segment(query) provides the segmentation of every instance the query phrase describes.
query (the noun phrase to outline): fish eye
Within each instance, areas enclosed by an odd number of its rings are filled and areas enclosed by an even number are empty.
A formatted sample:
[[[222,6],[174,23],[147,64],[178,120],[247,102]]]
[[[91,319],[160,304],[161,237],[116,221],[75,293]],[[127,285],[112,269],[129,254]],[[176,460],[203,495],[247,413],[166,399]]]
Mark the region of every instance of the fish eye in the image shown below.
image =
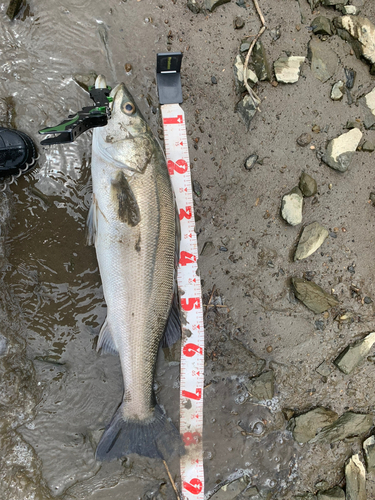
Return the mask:
[[[133,103],[131,102],[127,102],[123,105],[123,109],[124,113],[128,114],[129,115],[133,114],[135,111],[135,107]]]

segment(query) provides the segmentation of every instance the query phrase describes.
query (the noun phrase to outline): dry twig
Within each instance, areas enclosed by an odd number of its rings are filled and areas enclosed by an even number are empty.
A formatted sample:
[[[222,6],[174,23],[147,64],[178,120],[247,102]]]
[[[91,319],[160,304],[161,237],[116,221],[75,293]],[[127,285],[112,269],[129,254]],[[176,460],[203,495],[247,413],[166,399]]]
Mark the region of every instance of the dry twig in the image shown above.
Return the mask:
[[[260,29],[258,33],[254,38],[250,46],[246,56],[243,69],[244,69],[244,83],[247,90],[249,94],[253,101],[254,106],[257,107],[255,99],[258,101],[260,100],[256,93],[252,90],[247,81],[247,77],[248,65],[251,54],[254,47],[260,37],[266,29],[265,20],[259,5],[258,0],[253,0],[256,9],[260,19],[262,23],[262,27]]]
[[[175,492],[177,500],[181,500],[181,498],[179,494],[174,481],[171,475],[167,464],[165,460],[163,460],[163,463],[165,467],[167,473],[172,486]]]

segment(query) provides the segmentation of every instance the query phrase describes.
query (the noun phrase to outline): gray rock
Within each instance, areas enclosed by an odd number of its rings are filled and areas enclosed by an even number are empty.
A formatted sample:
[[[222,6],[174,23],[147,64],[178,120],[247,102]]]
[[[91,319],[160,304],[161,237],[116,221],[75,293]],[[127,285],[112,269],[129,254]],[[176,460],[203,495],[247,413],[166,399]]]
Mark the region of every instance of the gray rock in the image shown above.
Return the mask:
[[[355,128],[345,133],[330,141],[324,154],[322,160],[330,167],[341,172],[345,172],[349,167],[352,160],[353,156],[362,137],[362,133],[359,129]]]
[[[364,123],[365,128],[368,129],[372,128],[375,124],[375,86],[371,91],[359,100],[359,101],[364,108],[365,112]]]
[[[87,92],[89,92],[89,87],[93,86],[95,85],[95,81],[97,77],[97,75],[94,71],[87,74],[77,74],[73,76],[73,80],[82,88]]]
[[[226,3],[228,3],[232,0],[204,0],[204,5],[205,9],[211,12],[212,12],[218,7]]]
[[[233,23],[234,29],[242,29],[244,27],[245,23],[245,22],[242,17],[237,16],[234,20]]]
[[[246,385],[247,388],[250,395],[251,396],[259,401],[272,399],[274,395],[274,372],[271,370],[261,374],[257,377],[250,380]]]
[[[305,197],[309,197],[314,196],[317,192],[317,184],[315,180],[311,176],[304,172],[303,171],[300,178],[299,187],[302,193]]]
[[[250,42],[244,41],[246,42],[242,42],[240,46],[240,51],[243,52],[247,52],[249,50],[250,46]]]
[[[213,378],[214,374],[219,373],[221,378],[226,376],[237,375],[243,375],[253,377],[260,375],[264,369],[266,364],[265,360],[259,358],[245,347],[242,343],[237,340],[227,340],[224,342],[219,344],[216,350],[217,354],[217,361],[215,361],[215,372],[211,374],[211,379]],[[209,368],[207,370],[207,377],[210,378]]]
[[[330,485],[329,484],[326,480],[321,480],[316,483],[315,482],[315,487],[318,491],[322,491],[328,489]]]
[[[321,375],[326,377],[329,376],[332,371],[331,367],[330,366],[327,361],[323,361],[315,370],[317,373]]]
[[[254,71],[260,81],[271,81],[271,70],[268,61],[266,53],[263,45],[261,41],[258,41],[255,45],[252,52],[251,57],[251,61],[250,66]]]
[[[299,278],[292,278],[292,282],[295,292],[296,297],[315,313],[319,314],[329,309],[338,305],[339,301],[335,297],[330,294],[326,292],[320,287],[313,282],[309,281]]]
[[[344,15],[358,15],[359,13],[359,8],[354,5],[345,5],[347,6],[342,6],[341,11]]]
[[[348,463],[345,468],[346,488],[346,500],[367,500],[366,489],[366,473],[365,468],[359,457],[359,453],[351,457]]]
[[[348,438],[357,437],[366,433],[370,430],[373,425],[373,415],[359,414],[352,412],[346,412],[337,420],[327,427],[323,429],[310,441],[311,443],[320,442],[334,443]]]
[[[336,486],[335,487],[328,490],[323,491],[319,491],[317,495],[317,500],[345,500],[345,493],[340,487]]]
[[[327,18],[324,16],[318,16],[312,21],[311,25],[310,25],[312,29],[314,34],[319,35],[317,34],[330,36],[334,33],[332,31],[331,21]]]
[[[21,9],[23,4],[23,0],[10,0],[9,5],[7,9],[6,14],[9,18],[11,20],[13,20],[17,15]]]
[[[309,492],[306,493],[305,493],[293,496],[293,500],[317,500],[317,496]]]
[[[325,6],[330,6],[345,5],[347,4],[349,0],[322,0],[322,4]]]
[[[200,12],[201,8],[201,7],[200,3],[196,0],[187,0],[187,6],[194,14],[198,14]]]
[[[363,57],[371,65],[375,64],[375,26],[366,17],[346,15],[345,16],[334,18],[334,24],[337,28],[338,34],[346,41],[350,42],[355,53],[358,58]]]
[[[344,94],[345,85],[343,81],[339,80],[339,81],[335,83],[332,87],[331,92],[331,99],[335,101],[337,101],[341,100]]]
[[[346,85],[347,89],[351,89],[353,88],[356,76],[356,71],[351,68],[345,67],[344,70],[345,75],[346,79]]]
[[[236,86],[237,93],[241,94],[247,90],[244,83],[244,61],[239,53],[236,57],[233,69],[234,69],[235,82]],[[247,79],[250,86],[252,86],[259,81],[255,73],[249,68],[247,70]]]
[[[370,192],[369,198],[373,205],[375,206],[375,192]]]
[[[202,256],[211,256],[215,254],[215,247],[212,241],[207,241],[205,242],[200,254]]]
[[[350,130],[354,128],[356,128],[360,129],[360,123],[356,121],[352,120],[350,120],[346,123],[345,128]]]
[[[321,41],[317,38],[312,38],[309,43],[308,50],[308,58],[311,63],[311,70],[314,76],[322,82],[324,83],[334,75],[337,69],[338,65],[338,58],[335,52],[327,46],[327,44]]]
[[[277,41],[281,36],[280,26],[278,26],[270,30],[270,35],[273,41]]]
[[[245,160],[245,164],[244,165],[246,170],[251,170],[255,165],[258,160],[258,155],[254,154],[252,154]]]
[[[200,183],[196,180],[194,179],[192,183],[193,189],[194,194],[199,197],[202,195],[202,187]]]
[[[5,355],[7,351],[7,341],[6,337],[1,334],[0,335],[0,356]]]
[[[315,222],[305,227],[302,233],[294,256],[295,261],[304,259],[308,257],[313,254],[316,250],[320,248],[329,234],[328,230],[322,226],[317,222]]]
[[[368,473],[373,472],[375,471],[375,436],[373,435],[364,441],[363,446],[364,454],[366,465],[367,471]]]
[[[240,115],[242,119],[248,130],[249,130],[250,124],[256,113],[258,107],[260,103],[260,99],[254,98],[254,99],[247,94],[237,105],[237,111]]]
[[[369,152],[373,152],[375,149],[375,144],[369,141],[365,141],[362,146],[362,151]]]
[[[286,222],[293,226],[299,225],[302,221],[303,197],[302,193],[297,186],[291,190],[288,194],[284,195],[282,199],[281,210],[281,215]]]
[[[318,407],[306,413],[294,418],[294,428],[292,432],[295,440],[300,443],[305,443],[311,441],[320,430],[330,425],[338,419],[338,415],[336,412],[320,407]]]
[[[215,493],[212,497],[213,500],[236,500],[246,487],[247,485],[243,477],[227,484],[226,484]],[[245,498],[247,497],[242,497]]]
[[[362,339],[347,347],[334,361],[335,365],[345,374],[349,374],[358,366],[365,361],[366,358],[375,342],[375,332],[372,332]]]
[[[310,144],[312,139],[311,135],[307,133],[302,133],[297,139],[296,143],[302,147],[306,147],[309,143]]]
[[[300,74],[300,69],[302,65],[305,60],[305,56],[292,56],[288,57],[281,57],[274,62],[274,68],[275,76],[277,81],[283,83],[294,83],[298,81]]]

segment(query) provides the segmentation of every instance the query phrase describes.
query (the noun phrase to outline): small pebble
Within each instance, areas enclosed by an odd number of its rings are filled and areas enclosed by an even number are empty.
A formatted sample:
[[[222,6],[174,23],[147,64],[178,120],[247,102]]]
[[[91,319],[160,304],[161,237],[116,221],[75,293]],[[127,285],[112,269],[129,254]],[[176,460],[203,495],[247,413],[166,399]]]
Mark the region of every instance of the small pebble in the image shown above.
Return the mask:
[[[215,76],[212,76],[211,79],[212,84],[217,84],[217,80]]]
[[[193,190],[195,194],[199,197],[201,196],[202,192],[202,187],[198,181],[197,180],[193,180]]]
[[[245,23],[245,22],[241,17],[238,16],[234,19],[233,23],[234,29],[242,29],[244,27]]]
[[[371,298],[367,296],[364,298],[364,302],[367,304],[371,304],[373,302]]]
[[[297,138],[297,144],[303,147],[307,146],[311,142],[312,138],[310,134],[306,133],[303,133],[302,135]]]
[[[129,73],[132,71],[132,65],[130,63],[126,63],[125,66],[125,70],[128,74]]]
[[[244,165],[246,170],[251,170],[255,165],[258,159],[258,155],[254,154],[251,154],[246,160]]]
[[[267,346],[266,350],[269,354],[270,353],[273,351],[273,347],[271,346]]]
[[[320,130],[321,132],[320,126],[316,125],[313,125],[312,130],[312,132],[316,133],[320,133]]]

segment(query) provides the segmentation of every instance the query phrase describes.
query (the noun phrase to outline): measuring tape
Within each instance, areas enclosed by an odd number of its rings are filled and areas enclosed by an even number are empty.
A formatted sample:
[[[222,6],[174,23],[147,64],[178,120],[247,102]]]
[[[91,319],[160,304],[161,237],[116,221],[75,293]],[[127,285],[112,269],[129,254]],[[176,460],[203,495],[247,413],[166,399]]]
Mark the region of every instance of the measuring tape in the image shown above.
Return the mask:
[[[180,302],[186,321],[182,328],[180,391],[180,432],[185,444],[186,454],[181,457],[180,467],[181,472],[183,500],[204,500],[204,480],[202,434],[203,428],[203,395],[204,373],[204,331],[201,286],[200,279],[197,273],[198,248],[196,235],[190,167],[184,112],[178,104],[166,104],[161,106],[167,164],[177,204],[181,228],[180,258],[177,279],[180,292]]]

